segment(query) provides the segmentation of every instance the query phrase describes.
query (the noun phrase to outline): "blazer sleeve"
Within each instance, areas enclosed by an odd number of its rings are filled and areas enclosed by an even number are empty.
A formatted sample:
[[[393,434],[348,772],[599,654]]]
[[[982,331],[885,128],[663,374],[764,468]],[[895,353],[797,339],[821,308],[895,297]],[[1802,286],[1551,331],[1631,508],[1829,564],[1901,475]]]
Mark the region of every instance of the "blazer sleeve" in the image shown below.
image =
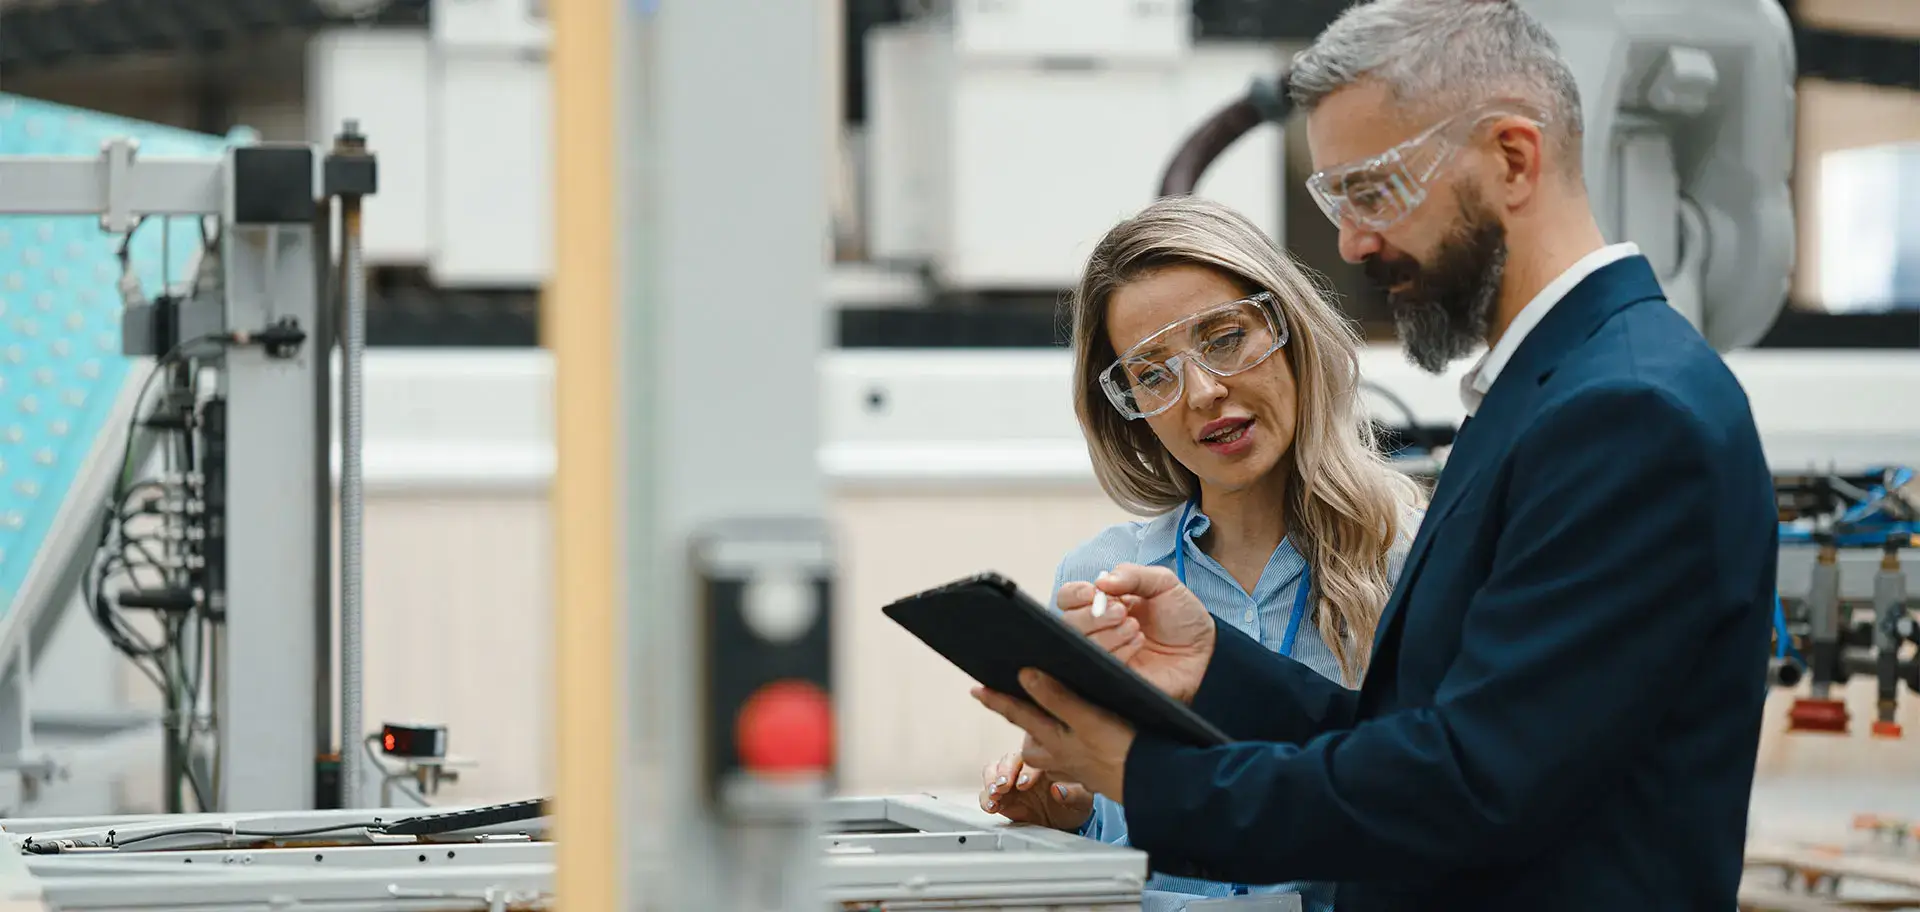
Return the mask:
[[[1514,862],[1547,844],[1646,748],[1662,705],[1696,660],[1701,643],[1729,622],[1736,609],[1706,595],[1715,589],[1715,441],[1704,424],[1662,392],[1639,383],[1581,392],[1542,416],[1511,451],[1502,528],[1487,577],[1465,610],[1460,649],[1429,705],[1390,713],[1297,745],[1259,742],[1196,750],[1143,734],[1126,759],[1123,797],[1132,844],[1153,855],[1156,868],[1242,882],[1436,876],[1493,863]]]
[[[1304,742],[1325,731],[1351,726],[1356,711],[1359,694],[1287,657],[1281,656],[1230,625],[1216,622],[1216,644],[1213,656],[1192,702],[1193,711],[1238,741]]]

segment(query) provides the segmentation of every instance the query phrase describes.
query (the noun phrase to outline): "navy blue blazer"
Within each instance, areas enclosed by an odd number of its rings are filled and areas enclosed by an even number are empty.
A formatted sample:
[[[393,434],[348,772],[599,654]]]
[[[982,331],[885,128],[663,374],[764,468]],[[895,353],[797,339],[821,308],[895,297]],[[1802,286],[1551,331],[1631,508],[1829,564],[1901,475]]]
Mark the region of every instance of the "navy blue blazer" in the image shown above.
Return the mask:
[[[1358,692],[1340,687],[1224,626],[1193,708],[1244,744],[1200,750],[1142,734],[1125,762],[1124,801],[1131,840],[1162,871],[1243,883],[1337,880],[1340,912],[1415,909],[1525,910],[1735,909],[1762,712],[1777,554],[1777,518],[1772,480],[1744,392],[1716,352],[1667,302],[1648,261],[1636,255],[1597,270],[1554,307],[1525,339],[1457,441],[1378,630],[1371,666]]]

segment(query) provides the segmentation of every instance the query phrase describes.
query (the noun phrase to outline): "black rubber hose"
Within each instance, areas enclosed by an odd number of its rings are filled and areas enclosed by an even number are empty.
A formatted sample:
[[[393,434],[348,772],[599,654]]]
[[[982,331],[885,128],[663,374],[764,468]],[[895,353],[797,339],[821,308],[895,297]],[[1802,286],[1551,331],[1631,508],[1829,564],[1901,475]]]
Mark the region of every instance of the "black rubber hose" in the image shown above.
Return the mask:
[[[1257,79],[1245,96],[1221,109],[1200,124],[1186,139],[1170,161],[1164,173],[1159,192],[1160,197],[1187,195],[1193,193],[1206,169],[1235,142],[1267,122],[1282,123],[1293,108],[1286,90],[1286,77],[1284,73],[1277,80]]]
[[[1162,197],[1187,195],[1193,192],[1205,170],[1234,143],[1264,122],[1264,117],[1250,101],[1241,99],[1217,112],[1206,120],[1189,136],[1176,153],[1166,169],[1159,192]]]

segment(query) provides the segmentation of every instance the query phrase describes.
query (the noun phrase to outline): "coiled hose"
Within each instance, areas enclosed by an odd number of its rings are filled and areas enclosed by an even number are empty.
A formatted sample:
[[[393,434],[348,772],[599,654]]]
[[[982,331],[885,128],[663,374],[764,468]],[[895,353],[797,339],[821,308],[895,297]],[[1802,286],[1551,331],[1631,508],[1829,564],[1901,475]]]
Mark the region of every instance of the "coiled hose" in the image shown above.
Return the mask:
[[[1161,197],[1188,195],[1193,193],[1206,169],[1237,141],[1266,122],[1281,123],[1291,114],[1293,106],[1286,89],[1287,76],[1284,72],[1274,79],[1255,79],[1246,95],[1214,113],[1191,133],[1176,152],[1164,172],[1159,191]]]

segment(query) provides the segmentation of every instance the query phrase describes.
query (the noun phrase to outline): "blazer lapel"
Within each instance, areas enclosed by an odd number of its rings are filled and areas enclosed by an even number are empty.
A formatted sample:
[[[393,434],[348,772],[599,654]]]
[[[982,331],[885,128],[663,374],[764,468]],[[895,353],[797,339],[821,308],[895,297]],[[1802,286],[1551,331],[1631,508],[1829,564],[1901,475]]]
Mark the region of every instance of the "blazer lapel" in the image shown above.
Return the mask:
[[[1480,442],[1496,435],[1484,407],[1475,418],[1459,432],[1399,576],[1397,583],[1377,625],[1373,651],[1374,661],[1378,661],[1387,643],[1389,633],[1394,624],[1431,547],[1432,535],[1459,503],[1461,492],[1471,488],[1473,481],[1492,460],[1492,453]]]
[[[1624,307],[1651,299],[1665,299],[1654,272],[1645,257],[1631,256],[1597,269],[1556,304],[1524,339],[1472,418],[1462,424],[1393,592],[1377,626],[1373,655],[1378,661],[1431,547],[1433,531],[1444,523],[1485,468],[1498,462],[1527,415],[1540,385],[1566,355],[1592,335],[1608,319]]]

